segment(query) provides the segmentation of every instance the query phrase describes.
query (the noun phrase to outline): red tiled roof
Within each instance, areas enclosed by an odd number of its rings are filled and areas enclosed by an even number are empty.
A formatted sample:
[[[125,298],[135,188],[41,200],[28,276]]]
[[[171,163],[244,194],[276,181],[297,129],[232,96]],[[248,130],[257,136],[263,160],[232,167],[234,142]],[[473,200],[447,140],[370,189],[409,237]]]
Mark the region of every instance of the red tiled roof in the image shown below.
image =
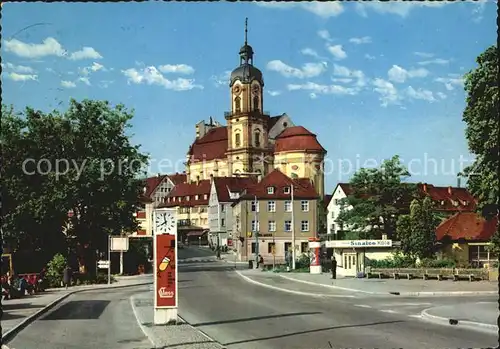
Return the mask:
[[[174,185],[176,185],[180,183],[184,183],[187,181],[187,177],[186,173],[177,173],[173,174],[169,174],[167,175]]]
[[[146,188],[146,192],[144,194],[145,197],[150,198],[158,186],[163,180],[166,176],[167,175],[161,175],[157,176],[146,178],[146,182],[145,184]]]
[[[210,180],[202,180],[198,182],[200,183],[195,182],[189,183],[180,183],[175,186],[171,191],[166,199],[167,201],[158,207],[191,207],[201,205],[207,205],[210,192],[211,186]],[[203,198],[206,193],[207,198]],[[198,200],[195,199],[198,194]],[[189,200],[186,198],[189,197]]]
[[[260,182],[248,187],[246,194],[241,197],[249,200],[255,197],[258,199],[273,199],[277,200],[282,199],[291,199],[291,193],[285,194],[284,189],[293,186],[294,188],[294,199],[318,199],[318,195],[311,181],[306,178],[299,178],[293,179],[282,173],[279,169],[275,169],[266,176]],[[269,187],[274,187],[274,193],[269,195],[267,189]]]
[[[301,126],[294,126],[285,129],[281,134],[277,137],[274,149],[275,152],[298,151],[308,151],[326,153],[326,151],[317,140],[316,135],[312,133],[308,130]]]
[[[340,186],[344,193],[348,196],[352,194],[353,193],[353,189],[351,185],[348,183],[339,183],[338,186]]]
[[[473,212],[459,212],[442,222],[436,229],[436,239],[439,241],[447,237],[454,241],[461,239],[464,239],[468,241],[489,241],[497,229],[498,220],[497,216],[487,221],[479,215]]]
[[[245,189],[251,186],[256,184],[256,179],[249,177],[215,177],[213,178],[216,189],[219,202],[230,202],[235,200],[230,198],[229,192],[237,193],[241,193]]]
[[[190,160],[191,162],[207,160],[206,161],[217,159],[225,159],[228,145],[228,140],[227,127],[218,127],[210,129],[203,137],[194,141],[189,150],[188,155],[190,155]]]

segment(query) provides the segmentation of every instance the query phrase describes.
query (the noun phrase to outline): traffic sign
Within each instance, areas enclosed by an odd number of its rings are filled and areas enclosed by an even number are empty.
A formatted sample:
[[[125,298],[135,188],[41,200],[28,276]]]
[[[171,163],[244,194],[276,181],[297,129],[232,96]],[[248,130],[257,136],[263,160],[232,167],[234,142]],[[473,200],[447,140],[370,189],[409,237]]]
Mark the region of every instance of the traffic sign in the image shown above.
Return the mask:
[[[98,260],[97,267],[100,269],[108,269],[110,264],[108,260],[100,260],[99,262]]]

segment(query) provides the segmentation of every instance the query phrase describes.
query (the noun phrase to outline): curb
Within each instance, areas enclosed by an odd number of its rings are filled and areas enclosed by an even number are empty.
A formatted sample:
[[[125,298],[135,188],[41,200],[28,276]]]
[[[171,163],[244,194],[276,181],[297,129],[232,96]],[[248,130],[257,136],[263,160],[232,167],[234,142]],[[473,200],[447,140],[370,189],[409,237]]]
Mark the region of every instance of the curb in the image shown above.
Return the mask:
[[[33,314],[25,318],[24,320],[4,334],[2,334],[2,343],[8,343],[20,332],[30,324],[53,308],[65,299],[74,294],[89,291],[94,291],[102,289],[127,288],[127,287],[142,286],[153,284],[153,282],[141,283],[126,285],[119,285],[104,287],[83,289],[70,291],[50,303]]]
[[[270,289],[279,291],[292,294],[319,298],[355,298],[355,296],[351,295],[337,295],[319,294],[290,290],[270,285],[254,280],[247,276],[242,274],[241,272],[236,270],[235,272],[246,281],[253,284]]]
[[[407,296],[455,296],[478,295],[495,295],[499,293],[496,291],[439,291],[405,292],[392,291],[384,292],[373,292],[356,289],[346,288],[338,286],[332,285],[321,284],[308,281],[302,280],[297,279],[283,275],[278,275],[281,277],[288,280],[293,281],[300,283],[308,284],[317,286],[330,288],[353,292],[376,295],[384,295]]]
[[[433,309],[431,308],[422,311],[421,314],[422,318],[444,325],[451,326],[460,326],[467,327],[472,329],[490,332],[498,333],[498,326],[496,325],[489,324],[478,322],[443,317],[435,315],[429,314],[428,310]]]

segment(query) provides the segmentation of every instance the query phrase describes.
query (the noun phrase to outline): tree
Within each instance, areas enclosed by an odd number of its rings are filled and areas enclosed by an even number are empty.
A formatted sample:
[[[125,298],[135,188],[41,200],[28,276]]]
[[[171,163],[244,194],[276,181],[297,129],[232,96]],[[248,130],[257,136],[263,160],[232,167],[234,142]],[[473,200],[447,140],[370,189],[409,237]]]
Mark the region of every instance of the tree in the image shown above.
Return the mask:
[[[402,215],[398,218],[397,225],[397,235],[401,243],[401,249],[404,254],[414,258],[417,257],[421,259],[427,258],[431,258],[435,257],[434,248],[436,240],[435,232],[440,220],[433,212],[433,202],[428,196],[422,200],[413,200],[410,206],[410,213],[407,215]]]
[[[14,114],[12,108],[2,107],[2,117],[7,116],[7,128],[2,127],[2,144],[8,151],[3,156],[7,165],[2,174],[8,194],[7,218],[4,222],[10,241],[18,246],[23,241],[43,240],[48,245],[53,236],[64,237],[62,226],[67,226],[69,235],[82,249],[87,270],[93,273],[96,249],[104,250],[107,245],[107,236],[137,230],[137,222],[133,215],[137,210],[143,186],[138,177],[148,158],[139,151],[140,147],[132,145],[126,132],[133,114],[120,105],[111,107],[108,102],[85,100],[81,102],[71,100],[69,109],[63,113],[55,111],[47,114],[27,108],[23,114]],[[68,210],[75,214],[68,219]]]
[[[384,233],[389,238],[395,235],[397,217],[407,209],[408,203],[415,194],[416,186],[401,181],[411,176],[406,168],[400,163],[399,156],[395,156],[389,160],[385,160],[379,168],[361,169],[353,175],[350,184],[354,193],[341,201],[342,208],[336,221],[348,231],[349,237],[353,239],[360,238],[367,239],[378,238]]]
[[[327,208],[323,199],[319,199],[321,200],[318,200],[317,208],[318,216],[317,232],[318,236],[322,236],[326,234],[327,234],[327,214],[328,216]]]
[[[497,46],[491,46],[476,58],[478,66],[465,75],[466,106],[463,115],[463,120],[466,124],[465,132],[470,152],[476,156],[475,163],[464,170],[464,174],[468,177],[467,186],[472,195],[478,200],[478,209],[487,220],[498,215],[498,201],[500,197],[498,170],[500,163],[498,110],[500,109],[498,79],[500,61]],[[498,233],[493,240],[496,248],[500,249],[500,239]]]

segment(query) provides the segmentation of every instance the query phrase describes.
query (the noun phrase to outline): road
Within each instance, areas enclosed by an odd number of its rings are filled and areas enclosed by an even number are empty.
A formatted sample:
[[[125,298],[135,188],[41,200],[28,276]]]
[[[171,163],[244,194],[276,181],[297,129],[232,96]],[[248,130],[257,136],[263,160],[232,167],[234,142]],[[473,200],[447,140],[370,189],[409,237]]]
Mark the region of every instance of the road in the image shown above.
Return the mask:
[[[298,348],[329,348],[364,347],[393,348],[397,347],[410,348],[496,347],[498,342],[495,334],[483,333],[447,327],[427,322],[418,317],[422,310],[436,305],[461,302],[460,298],[401,298],[397,297],[325,298],[315,298],[285,293],[250,284],[233,272],[228,271],[232,264],[221,265],[211,262],[195,264],[179,264],[180,298],[180,315],[188,322],[228,348],[234,349],[239,348],[252,349],[258,347],[263,349]],[[203,258],[208,252],[192,249],[181,253],[184,257]],[[492,297],[481,297],[481,301],[491,301]]]
[[[10,349],[26,349],[30,348],[45,349],[81,349],[85,348],[114,349],[151,349],[151,343],[144,334],[139,327],[130,305],[130,297],[135,294],[143,292],[150,292],[150,286],[138,286],[127,288],[85,292],[76,294],[69,297],[45,316],[31,324],[17,335],[8,345]]]

